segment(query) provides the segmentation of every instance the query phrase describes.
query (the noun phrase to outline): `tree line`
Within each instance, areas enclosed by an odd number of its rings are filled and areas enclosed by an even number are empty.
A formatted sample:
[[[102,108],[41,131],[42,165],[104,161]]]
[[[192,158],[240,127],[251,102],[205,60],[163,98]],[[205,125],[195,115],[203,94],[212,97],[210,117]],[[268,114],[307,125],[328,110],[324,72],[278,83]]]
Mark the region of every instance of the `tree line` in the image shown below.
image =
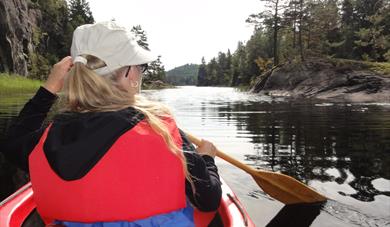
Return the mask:
[[[247,43],[239,42],[236,50],[232,55],[229,50],[225,53],[220,52],[217,57],[211,59],[207,64],[202,57],[202,63],[198,70],[198,86],[247,86],[259,75],[275,66],[285,62],[298,61],[304,61],[311,56],[332,57],[374,62],[390,62],[390,1],[386,0],[259,0],[266,5],[266,10],[250,15],[246,21],[254,26],[254,31]]]

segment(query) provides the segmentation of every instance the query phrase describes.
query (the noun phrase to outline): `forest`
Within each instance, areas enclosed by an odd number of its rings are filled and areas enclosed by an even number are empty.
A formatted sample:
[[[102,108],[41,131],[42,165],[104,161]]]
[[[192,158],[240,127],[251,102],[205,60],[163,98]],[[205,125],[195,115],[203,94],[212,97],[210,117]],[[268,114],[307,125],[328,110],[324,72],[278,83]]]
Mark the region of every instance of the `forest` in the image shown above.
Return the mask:
[[[302,62],[314,57],[338,59],[348,59],[361,62],[390,62],[390,1],[382,0],[261,0],[260,3],[265,4],[266,10],[249,15],[246,22],[254,26],[254,31],[247,43],[238,42],[236,50],[232,53],[228,50],[227,52],[219,52],[217,56],[206,62],[204,57],[199,68],[197,86],[249,86],[258,76],[276,66],[289,62]]]

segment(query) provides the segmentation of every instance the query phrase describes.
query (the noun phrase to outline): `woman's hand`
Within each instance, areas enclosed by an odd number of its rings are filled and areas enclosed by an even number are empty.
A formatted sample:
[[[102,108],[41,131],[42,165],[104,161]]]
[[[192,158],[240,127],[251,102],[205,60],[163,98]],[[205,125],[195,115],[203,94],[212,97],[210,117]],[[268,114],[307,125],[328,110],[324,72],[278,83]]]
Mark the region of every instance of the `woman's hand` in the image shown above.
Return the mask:
[[[198,154],[202,155],[206,155],[210,156],[214,158],[216,156],[217,150],[214,144],[209,141],[202,139],[201,145],[200,146],[196,148]]]
[[[72,57],[68,56],[67,56],[53,66],[47,80],[44,85],[45,88],[52,93],[55,94],[61,91],[64,83],[64,80],[70,69],[73,65]]]

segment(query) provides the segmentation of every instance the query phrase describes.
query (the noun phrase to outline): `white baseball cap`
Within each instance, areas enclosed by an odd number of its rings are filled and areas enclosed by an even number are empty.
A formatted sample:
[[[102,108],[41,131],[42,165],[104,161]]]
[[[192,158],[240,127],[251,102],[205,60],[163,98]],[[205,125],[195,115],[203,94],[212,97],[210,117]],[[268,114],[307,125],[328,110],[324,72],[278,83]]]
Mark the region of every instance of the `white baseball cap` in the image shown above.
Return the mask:
[[[81,55],[85,54],[94,56],[100,59],[106,63],[106,67],[101,68],[94,70],[97,74],[102,75],[112,72],[124,66],[137,65],[149,63],[157,59],[157,57],[149,51],[139,46],[135,37],[130,30],[127,29],[118,25],[113,21],[106,21],[93,24],[86,24],[78,27],[74,30],[71,51],[71,55],[74,60],[81,62],[83,62]]]

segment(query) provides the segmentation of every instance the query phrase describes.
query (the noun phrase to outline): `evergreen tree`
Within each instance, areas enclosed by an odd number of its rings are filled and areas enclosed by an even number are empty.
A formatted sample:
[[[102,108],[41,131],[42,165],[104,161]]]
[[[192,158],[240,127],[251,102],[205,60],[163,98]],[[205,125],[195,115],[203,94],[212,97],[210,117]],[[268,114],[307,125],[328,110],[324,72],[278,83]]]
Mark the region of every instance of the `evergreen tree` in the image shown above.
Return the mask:
[[[71,25],[74,29],[80,25],[85,24],[89,24],[94,23],[94,19],[92,13],[90,9],[89,4],[86,0],[70,0],[69,3],[69,21]]]
[[[220,52],[218,53],[217,66],[217,77],[215,83],[218,85],[224,85],[225,80],[225,70],[227,70],[227,63],[226,54],[222,52]]]
[[[164,67],[162,62],[161,61],[161,55],[160,57],[159,55],[157,60],[149,64],[149,66],[146,72],[145,73],[145,77],[144,79],[145,83],[149,83],[152,81],[158,81],[166,82],[165,67]],[[138,26],[133,26],[131,30],[135,36],[137,40],[137,43],[142,47],[147,50],[150,50],[146,33],[142,28],[141,25],[136,25]]]
[[[148,69],[145,73],[145,82],[147,83],[151,81],[158,81],[165,82],[166,80],[165,69],[161,61],[161,55],[160,57],[159,55],[157,60],[150,63]]]
[[[272,59],[273,51],[272,46],[269,41],[271,37],[267,34],[263,32],[263,29],[256,29],[246,45],[246,58],[247,56],[246,71],[242,76],[242,80],[245,84],[249,84],[252,80],[254,78],[261,74],[262,72],[257,63],[258,58],[267,59]],[[281,54],[285,51],[281,49]]]
[[[231,84],[232,79],[233,75],[232,60],[232,55],[230,51],[230,49],[228,49],[228,51],[226,55],[226,63],[225,74],[225,78],[224,85],[230,86]]]
[[[206,86],[207,84],[207,75],[205,58],[203,56],[201,60],[201,65],[199,67],[198,75],[198,79],[197,86]]]
[[[280,15],[282,10],[285,6],[285,1],[283,0],[260,0],[266,2],[266,7],[269,9],[256,15],[254,14],[250,15],[248,19],[247,20],[248,23],[253,23],[257,24],[257,28],[261,27],[260,26],[259,23],[264,23],[262,24],[268,25],[269,28],[272,28],[273,55],[274,61],[274,65],[278,65],[279,63],[278,40],[278,34],[280,29],[282,28],[281,24],[282,20]]]
[[[248,81],[246,80],[247,70],[247,55],[246,51],[245,46],[242,42],[238,42],[238,46],[237,49],[233,55],[232,63],[233,73],[232,82],[232,86],[234,86],[245,85]]]
[[[343,42],[338,52],[337,57],[346,58],[354,58],[354,33],[356,26],[356,24],[354,20],[354,9],[353,0],[343,0],[341,10],[341,30],[343,35],[342,40],[343,38]]]
[[[287,33],[292,33],[291,44],[292,49],[295,50],[297,45],[297,35],[299,19],[300,14],[298,8],[299,10],[299,1],[295,0],[291,0],[286,7],[284,12],[283,14],[283,18],[282,22],[284,27],[287,27],[288,29]]]
[[[66,31],[64,37],[65,37],[67,41],[66,46],[69,50],[70,49],[72,40],[73,32],[78,26],[85,24],[91,24],[95,22],[92,13],[90,9],[89,4],[86,0],[70,0],[69,3],[68,7],[69,9],[69,13],[68,22],[64,28]]]
[[[206,84],[209,86],[213,86],[218,85],[218,72],[219,68],[217,60],[214,58],[213,57],[207,65],[206,70],[207,73],[205,74],[207,75],[206,80]]]
[[[137,38],[137,43],[142,47],[147,50],[151,50],[149,48],[148,40],[147,42],[147,36],[145,32],[141,27],[141,25],[136,25],[138,26],[133,26],[133,28],[131,30],[135,35]]]

